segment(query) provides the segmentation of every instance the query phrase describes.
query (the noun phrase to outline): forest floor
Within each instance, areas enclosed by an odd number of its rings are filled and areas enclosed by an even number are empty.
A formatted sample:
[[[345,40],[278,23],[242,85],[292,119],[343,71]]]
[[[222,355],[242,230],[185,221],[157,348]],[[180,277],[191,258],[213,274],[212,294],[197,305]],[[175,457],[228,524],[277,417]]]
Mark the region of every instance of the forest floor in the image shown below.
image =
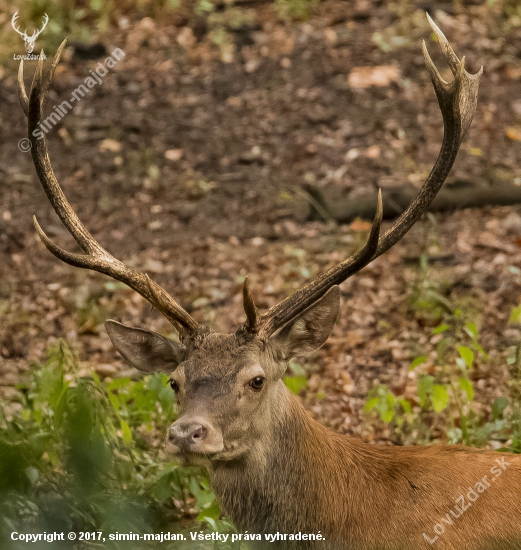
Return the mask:
[[[243,10],[249,20],[230,34],[232,41],[218,46],[196,20],[130,20],[100,39],[109,53],[119,47],[126,55],[47,135],[52,163],[68,199],[96,239],[119,259],[148,274],[170,291],[195,318],[219,331],[232,332],[244,319],[240,286],[247,275],[260,310],[284,298],[310,277],[348,256],[365,243],[370,224],[358,220],[349,225],[307,221],[307,201],[301,190],[305,182],[353,197],[366,190],[409,183],[419,187],[429,172],[441,143],[443,124],[421,52],[422,38],[447,79],[451,78],[421,8],[401,13],[380,2],[327,0],[306,22],[289,23],[268,3]],[[367,440],[393,438],[387,429],[364,420],[364,405],[370,388],[381,383],[416,405],[418,375],[439,368],[437,349],[442,334],[433,334],[434,327],[463,318],[479,327],[479,344],[490,353],[488,362],[477,354],[472,377],[476,390],[475,407],[487,414],[495,397],[505,393],[509,374],[506,361],[521,338],[521,324],[513,311],[521,302],[521,211],[519,207],[488,208],[427,216],[397,246],[342,285],[341,313],[330,340],[318,353],[300,362],[309,378],[301,394],[314,417],[342,432],[360,434]],[[79,351],[82,371],[114,377],[129,372],[102,328],[106,317],[170,334],[171,326],[131,290],[100,275],[65,266],[49,254],[36,235],[32,221],[33,213],[49,236],[65,248],[77,250],[48,203],[36,177],[30,155],[17,149],[27,125],[17,99],[15,62],[11,60],[0,69],[0,391],[5,400],[57,337],[67,339]],[[521,28],[511,27],[485,5],[469,5],[459,14],[433,10],[433,15],[459,56],[466,55],[466,69],[473,73],[484,67],[477,111],[448,182],[471,182],[477,185],[521,184]],[[87,61],[69,51],[55,75],[46,111],[66,100],[102,58]],[[24,78],[28,87],[36,63],[27,62]],[[424,364],[410,371],[412,360],[427,355]],[[444,439],[433,424],[431,437]]]

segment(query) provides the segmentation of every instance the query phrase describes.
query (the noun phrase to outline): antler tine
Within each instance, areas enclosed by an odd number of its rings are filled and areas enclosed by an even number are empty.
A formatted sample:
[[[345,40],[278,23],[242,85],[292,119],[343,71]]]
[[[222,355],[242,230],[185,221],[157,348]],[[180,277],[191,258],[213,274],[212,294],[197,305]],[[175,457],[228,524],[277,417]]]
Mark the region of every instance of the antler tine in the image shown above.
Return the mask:
[[[258,333],[264,337],[269,336],[326,294],[332,286],[340,284],[352,274],[358,271],[369,262],[374,255],[378,245],[383,213],[381,189],[378,194],[376,214],[371,229],[370,234],[364,247],[351,257],[321,274],[305,285],[261,316],[258,322]]]
[[[477,105],[477,98],[480,79],[483,73],[483,67],[473,76],[464,69],[465,57],[459,60],[441,30],[427,13],[428,20],[439,41],[444,56],[454,77],[451,83],[444,81],[431,59],[424,40],[422,46],[426,66],[430,75],[440,108],[444,124],[444,132],[441,148],[435,163],[423,185],[411,203],[389,230],[382,237],[374,258],[384,253],[403,237],[427,209],[443,185],[454,163],[461,143],[472,121]]]
[[[265,314],[260,317],[258,333],[266,338],[301,313],[324,295],[329,288],[342,282],[389,249],[404,236],[428,207],[442,186],[451,169],[457,155],[461,141],[469,127],[476,109],[479,83],[483,71],[482,67],[474,76],[464,70],[465,57],[460,61],[442,32],[427,13],[428,22],[438,38],[444,56],[454,76],[453,82],[448,83],[443,80],[428,53],[425,43],[423,41],[423,51],[427,68],[429,72],[441,111],[444,125],[444,133],[439,154],[429,175],[414,199],[390,229],[378,241],[378,235],[381,218],[381,196],[379,192],[377,212],[368,242],[364,248],[352,257],[316,277],[292,295],[273,307]]]
[[[20,62],[18,73],[18,98],[21,106],[26,118],[28,118],[28,113],[29,99],[27,95],[23,78],[24,73],[23,64],[23,58]]]
[[[202,328],[169,294],[146,275],[133,270],[111,255],[96,241],[77,216],[64,194],[56,178],[50,162],[45,135],[37,126],[42,117],[43,105],[49,89],[51,79],[65,44],[64,40],[58,50],[47,79],[43,81],[43,55],[40,55],[28,99],[23,84],[23,66],[21,65],[18,78],[20,103],[27,105],[28,135],[32,145],[31,152],[35,168],[41,184],[53,208],[68,231],[86,254],[76,254],[64,250],[47,237],[34,217],[34,223],[39,236],[49,251],[59,259],[72,266],[98,271],[126,284],[142,296],[159,310],[179,331],[182,336],[193,335]]]
[[[259,322],[259,314],[249,287],[249,282],[248,277],[246,277],[243,284],[243,304],[247,319],[246,328],[248,332],[255,333]]]
[[[47,97],[55,71],[67,42],[67,38],[65,38],[60,45],[54,57],[45,81],[41,95],[43,102]],[[24,81],[24,77],[23,58],[20,63],[18,74],[18,95],[19,101],[26,118],[28,117],[28,109],[29,99],[26,92]],[[41,59],[43,56],[43,49],[40,55]],[[43,111],[43,104],[42,109]]]

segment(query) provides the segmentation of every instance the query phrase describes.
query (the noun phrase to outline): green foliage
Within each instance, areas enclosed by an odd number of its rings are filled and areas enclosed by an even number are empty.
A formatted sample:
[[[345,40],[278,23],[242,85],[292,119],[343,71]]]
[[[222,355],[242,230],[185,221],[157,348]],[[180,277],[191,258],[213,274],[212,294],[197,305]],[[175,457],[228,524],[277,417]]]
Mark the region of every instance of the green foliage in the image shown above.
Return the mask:
[[[437,429],[435,439],[443,439],[451,443],[484,446],[489,440],[506,441],[506,450],[521,453],[521,341],[508,361],[511,366],[510,392],[495,399],[490,414],[476,403],[474,380],[481,378],[480,370],[483,364],[491,368],[490,358],[479,342],[480,310],[471,299],[452,300],[439,292],[443,285],[431,279],[428,267],[427,255],[423,254],[420,260],[420,267],[409,304],[422,324],[437,323],[432,330],[432,343],[436,342],[435,358],[425,350],[411,362],[410,371],[418,371],[416,396],[407,395],[407,401],[395,395],[385,386],[376,386],[369,394],[365,409],[368,413],[374,409],[378,412],[380,421],[389,424],[397,438],[418,442],[432,442],[431,428]],[[510,318],[510,323],[519,323],[520,307],[514,309]],[[434,359],[434,365],[428,365]]]
[[[430,325],[437,324],[443,317],[445,313],[452,313],[452,305],[444,295],[445,289],[447,285],[439,280],[435,280],[429,277],[428,258],[426,254],[420,255],[420,268],[409,301],[411,306],[419,317],[423,318],[425,323]]]
[[[479,341],[479,327],[482,322],[482,307],[471,296],[455,297],[451,294],[449,284],[438,277],[432,277],[427,250],[440,247],[431,234],[436,228],[435,218],[427,215],[428,221],[424,226],[423,250],[408,303],[411,310],[420,325],[431,328],[431,342],[435,350],[429,347],[416,349],[417,356],[412,360],[409,370],[416,372],[416,394],[411,396],[410,385],[403,396],[393,394],[386,385],[377,386],[370,391],[365,406],[366,412],[377,411],[378,420],[388,426],[396,439],[412,443],[426,443],[437,441],[483,446],[493,439],[495,447],[498,441],[505,442],[504,448],[513,452],[521,452],[521,341],[507,361],[511,367],[510,391],[505,395],[496,398],[490,410],[475,401],[475,381],[484,377],[484,370],[491,370],[495,365]],[[509,323],[521,323],[521,306],[512,311]]]
[[[167,376],[157,374],[138,381],[122,378],[104,383],[94,374],[92,379],[77,377],[77,358],[73,350],[63,341],[58,341],[50,351],[45,365],[34,365],[29,384],[18,386],[18,398],[13,402],[0,404],[0,547],[7,548],[8,540],[2,540],[2,533],[11,532],[93,531],[101,529],[114,532],[153,532],[167,528],[171,532],[178,532],[188,527],[199,528],[193,521],[197,520],[209,529],[230,530],[231,526],[222,520],[206,475],[201,467],[183,467],[164,456],[161,450],[161,441],[174,412],[174,396],[167,383]],[[191,523],[179,523],[185,517],[193,518]]]
[[[295,20],[307,20],[317,7],[319,3],[319,0],[275,0],[275,5],[277,10],[282,17],[289,18]]]
[[[410,414],[411,410],[409,402],[403,399],[398,399],[385,385],[381,385],[372,389],[365,406],[365,411],[368,412],[374,409],[378,412],[382,421],[388,423],[395,419],[401,409],[406,415]]]
[[[305,372],[302,366],[295,362],[291,361],[288,369],[292,376],[285,376],[284,379],[285,384],[294,394],[298,395],[302,391],[306,389],[307,383],[307,377]]]

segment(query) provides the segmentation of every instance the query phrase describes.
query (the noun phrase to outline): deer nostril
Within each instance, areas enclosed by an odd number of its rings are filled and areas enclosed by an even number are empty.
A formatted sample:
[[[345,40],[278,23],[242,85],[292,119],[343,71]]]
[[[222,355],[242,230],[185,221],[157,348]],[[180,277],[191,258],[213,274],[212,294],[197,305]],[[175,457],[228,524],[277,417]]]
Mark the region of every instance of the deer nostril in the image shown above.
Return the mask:
[[[210,428],[204,424],[199,422],[185,422],[179,423],[175,422],[170,428],[167,435],[168,442],[176,446],[184,448],[189,448],[193,445],[200,447],[208,442],[210,432]]]
[[[207,430],[204,426],[200,425],[192,432],[192,439],[197,442],[197,441],[201,441],[205,439],[207,435],[208,431]]]

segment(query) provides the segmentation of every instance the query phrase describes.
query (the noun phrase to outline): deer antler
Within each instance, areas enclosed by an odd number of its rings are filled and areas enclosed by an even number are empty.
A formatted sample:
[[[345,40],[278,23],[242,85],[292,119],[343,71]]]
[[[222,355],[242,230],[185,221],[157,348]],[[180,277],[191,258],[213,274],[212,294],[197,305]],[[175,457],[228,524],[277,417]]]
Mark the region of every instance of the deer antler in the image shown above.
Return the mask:
[[[478,90],[482,69],[473,76],[464,69],[465,57],[460,61],[454,52],[445,36],[427,13],[428,20],[439,41],[443,54],[455,79],[450,84],[443,80],[429,55],[424,40],[423,49],[426,65],[432,81],[444,122],[444,133],[441,148],[432,170],[418,193],[409,206],[390,229],[379,239],[379,233],[381,218],[381,197],[379,193],[377,212],[368,241],[364,248],[353,256],[314,278],[290,296],[271,308],[264,314],[254,317],[256,325],[251,327],[252,316],[248,315],[247,330],[258,333],[262,337],[267,337],[289,322],[322,297],[332,286],[340,284],[390,248],[403,237],[426,210],[442,186],[451,169],[458,152],[460,144],[471,122],[476,108]],[[247,308],[251,311],[255,307],[250,304]],[[253,302],[248,292],[249,300]]]
[[[40,238],[49,251],[60,260],[72,266],[98,271],[126,284],[142,296],[162,313],[179,331],[182,336],[192,336],[204,329],[178,303],[172,296],[145,274],[140,273],[127,266],[107,252],[92,236],[77,216],[64,194],[56,178],[50,162],[45,135],[38,128],[42,115],[43,107],[53,75],[66,42],[64,39],[56,54],[47,77],[43,80],[43,51],[42,51],[33,79],[29,95],[27,96],[23,80],[23,61],[21,62],[18,77],[19,97],[21,106],[28,119],[28,134],[32,147],[31,152],[35,168],[41,184],[53,208],[70,234],[86,254],[71,253],[61,248],[46,236],[34,216],[34,223]]]

